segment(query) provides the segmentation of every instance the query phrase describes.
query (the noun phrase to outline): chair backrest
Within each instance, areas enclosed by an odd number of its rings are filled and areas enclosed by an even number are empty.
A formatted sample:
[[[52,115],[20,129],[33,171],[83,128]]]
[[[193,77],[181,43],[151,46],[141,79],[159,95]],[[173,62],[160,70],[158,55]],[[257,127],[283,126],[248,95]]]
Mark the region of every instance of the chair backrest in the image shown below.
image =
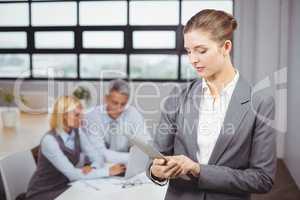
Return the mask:
[[[0,158],[0,167],[1,177],[3,182],[6,198],[8,200],[15,200],[15,199],[18,195],[27,191],[28,184],[33,174],[36,169],[36,165],[34,159],[30,150],[27,151],[19,152]]]

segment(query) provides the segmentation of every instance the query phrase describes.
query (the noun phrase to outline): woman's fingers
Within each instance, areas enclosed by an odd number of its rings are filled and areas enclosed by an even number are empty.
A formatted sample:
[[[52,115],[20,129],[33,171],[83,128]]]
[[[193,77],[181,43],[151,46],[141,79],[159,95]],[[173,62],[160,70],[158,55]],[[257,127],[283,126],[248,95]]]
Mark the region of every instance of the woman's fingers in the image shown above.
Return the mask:
[[[175,156],[167,156],[166,159],[168,161],[165,161],[161,159],[155,159],[153,163],[153,168],[151,169],[154,176],[161,178],[167,179],[170,178],[175,178],[181,175],[191,173],[196,175],[199,174],[199,167],[195,167],[196,163],[187,157],[183,155],[179,155]],[[162,164],[163,162],[164,161],[164,164]]]
[[[181,166],[177,164],[179,163],[172,161],[174,160],[169,160],[166,164],[164,170],[164,172],[166,172],[170,170],[171,170],[176,167],[180,167]]]
[[[154,159],[153,161],[153,165],[165,165],[166,164],[166,160],[162,159]]]
[[[184,165],[183,167],[184,161],[184,159],[180,157],[173,158],[175,157],[172,156],[168,156],[167,155],[166,160],[162,159],[154,159],[153,164],[151,168],[151,171],[153,175],[159,178],[167,179],[170,178],[175,178],[182,174],[184,170]]]
[[[126,168],[127,167],[123,164],[117,164],[113,165],[110,169],[110,176],[114,176],[122,173],[125,172]]]
[[[123,164],[119,164],[118,168],[121,173],[125,171],[126,170],[126,166]]]
[[[171,178],[176,178],[182,174],[183,170],[182,168],[178,168],[178,170],[173,173],[170,177]]]
[[[82,169],[82,172],[83,174],[87,174],[92,171],[92,167],[88,166],[84,166]]]
[[[181,170],[180,166],[176,165],[173,166],[173,167],[166,171],[164,171],[164,174],[165,178],[169,178],[174,177],[174,174],[179,170]]]
[[[181,168],[179,164],[178,166],[178,163],[174,162],[174,160],[169,160],[165,165],[161,166],[159,167],[161,167],[160,172],[162,178],[167,178],[165,179],[169,178],[175,174],[173,173],[176,173]]]

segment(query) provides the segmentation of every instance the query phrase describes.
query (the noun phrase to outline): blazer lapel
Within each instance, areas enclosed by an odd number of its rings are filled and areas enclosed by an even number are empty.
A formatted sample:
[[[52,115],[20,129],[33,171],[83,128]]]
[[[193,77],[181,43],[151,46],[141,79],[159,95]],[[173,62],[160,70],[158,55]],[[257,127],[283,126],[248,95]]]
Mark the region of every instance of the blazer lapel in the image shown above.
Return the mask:
[[[187,146],[190,158],[191,158],[195,161],[197,161],[196,153],[198,149],[197,140],[199,117],[199,110],[202,92],[202,79],[198,79],[192,86],[191,89],[190,94],[187,99],[184,116],[185,116],[184,123],[184,133],[187,138],[186,142],[188,143]]]
[[[209,164],[216,164],[226,149],[236,133],[237,128],[238,129],[241,122],[244,116],[247,112],[249,108],[246,103],[250,101],[251,90],[250,92],[250,87],[244,79],[240,76],[235,89],[233,92],[225,117],[221,131],[213,151],[209,160]]]

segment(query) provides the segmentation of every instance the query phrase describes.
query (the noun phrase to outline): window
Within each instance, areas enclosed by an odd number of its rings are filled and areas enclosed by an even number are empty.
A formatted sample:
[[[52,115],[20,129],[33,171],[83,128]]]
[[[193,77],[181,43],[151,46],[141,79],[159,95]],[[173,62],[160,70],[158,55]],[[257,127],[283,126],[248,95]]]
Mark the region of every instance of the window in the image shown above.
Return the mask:
[[[76,3],[74,2],[36,2],[31,4],[31,8],[32,24],[34,26],[69,26],[76,25],[77,23],[76,19],[77,17]]]
[[[38,31],[34,33],[35,44],[35,48],[38,49],[52,49],[59,48],[57,49],[64,48],[74,48],[74,32],[68,31],[70,32],[64,31],[57,32],[51,31]]]
[[[0,0],[0,79],[14,79],[21,77],[31,80],[35,79],[44,80],[51,78],[62,80],[92,80],[122,78],[140,81],[144,80],[159,81],[178,81],[190,79],[197,77],[196,73],[189,63],[183,47],[182,29],[189,18],[201,9],[210,8],[222,10],[233,14],[233,0],[100,0]]]
[[[134,31],[133,34],[133,48],[138,49],[159,49],[163,48],[172,49],[176,48],[176,32],[174,31]]]
[[[36,77],[40,77],[61,78],[75,78],[77,75],[76,67],[77,69],[76,55],[72,54],[34,54],[33,57],[33,76]]]
[[[188,20],[189,19],[195,14],[201,10],[206,9],[212,9],[223,10],[229,13],[233,13],[233,6],[232,1],[228,0],[222,1],[224,0],[211,0],[201,1],[185,0],[187,1],[182,1],[182,15],[181,22],[184,26]]]
[[[134,55],[130,55],[131,69],[130,78],[137,79],[177,79],[177,66],[178,64],[176,55],[153,55],[155,54],[150,55],[142,54],[136,55],[132,54]]]
[[[176,25],[178,24],[179,16],[179,1],[165,1],[161,0],[163,1],[130,1],[130,25]],[[165,13],[167,12],[168,14]]]
[[[20,3],[16,4],[8,3],[1,3],[0,6],[0,27],[4,27],[23,26],[28,26],[29,24],[29,5],[26,3]]]
[[[126,25],[127,23],[127,2],[125,1],[93,1],[91,2],[80,2],[80,15],[79,17],[80,21],[80,25],[106,25],[110,26],[115,25]]]
[[[27,77],[30,75],[29,66],[29,55],[25,54],[0,54],[0,76],[1,78],[8,77],[6,78],[13,77]]]
[[[124,48],[124,35],[123,31],[84,31],[83,34],[83,48],[104,48],[102,49],[109,48]]]
[[[127,63],[125,54],[83,54],[81,55],[80,56],[80,62],[81,66],[80,71],[81,78],[93,79],[116,78],[126,78],[127,76],[126,69]]]
[[[0,32],[0,48],[3,49],[8,48],[23,49],[27,48],[27,37],[26,32]]]

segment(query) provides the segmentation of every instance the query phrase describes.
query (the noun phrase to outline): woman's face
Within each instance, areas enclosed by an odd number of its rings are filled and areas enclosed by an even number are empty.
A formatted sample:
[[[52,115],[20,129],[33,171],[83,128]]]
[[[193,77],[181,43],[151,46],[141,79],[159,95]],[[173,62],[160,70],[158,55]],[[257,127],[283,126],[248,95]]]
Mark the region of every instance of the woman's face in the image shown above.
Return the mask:
[[[219,43],[216,42],[210,39],[209,34],[198,29],[199,30],[193,30],[184,34],[184,46],[188,54],[189,60],[192,65],[197,72],[198,75],[206,79],[215,75],[222,70],[222,65],[223,67],[225,63],[224,55],[224,51],[223,47],[220,47]]]
[[[81,124],[82,114],[82,108],[81,106],[77,106],[74,110],[68,112],[64,115],[65,125],[69,128],[79,128]]]

